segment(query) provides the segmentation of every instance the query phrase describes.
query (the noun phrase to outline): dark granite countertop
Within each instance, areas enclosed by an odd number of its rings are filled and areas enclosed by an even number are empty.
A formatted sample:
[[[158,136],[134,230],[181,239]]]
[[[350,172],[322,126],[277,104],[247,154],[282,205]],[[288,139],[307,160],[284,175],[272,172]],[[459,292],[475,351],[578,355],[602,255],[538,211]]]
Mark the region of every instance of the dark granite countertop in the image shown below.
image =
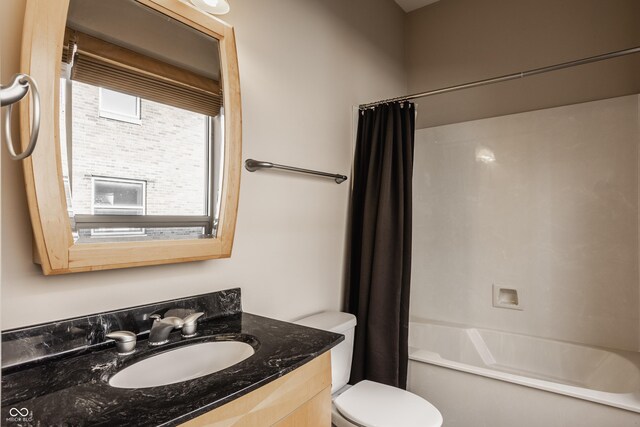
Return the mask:
[[[149,347],[145,339],[139,340],[136,353],[126,356],[118,356],[113,342],[108,342],[8,366],[3,369],[2,388],[2,425],[20,425],[47,426],[52,425],[79,426],[92,425],[117,426],[122,425],[141,426],[176,425],[203,414],[252,391],[292,371],[327,351],[345,338],[341,335],[241,312],[205,319],[198,325],[198,337],[182,338],[179,332],[172,332],[169,343],[158,347]],[[179,383],[145,389],[125,389],[112,387],[108,383],[109,378],[121,369],[150,356],[186,345],[202,342],[230,340],[242,341],[251,345],[255,351],[254,355],[231,367],[210,375]],[[18,420],[24,407],[30,412],[26,419]]]

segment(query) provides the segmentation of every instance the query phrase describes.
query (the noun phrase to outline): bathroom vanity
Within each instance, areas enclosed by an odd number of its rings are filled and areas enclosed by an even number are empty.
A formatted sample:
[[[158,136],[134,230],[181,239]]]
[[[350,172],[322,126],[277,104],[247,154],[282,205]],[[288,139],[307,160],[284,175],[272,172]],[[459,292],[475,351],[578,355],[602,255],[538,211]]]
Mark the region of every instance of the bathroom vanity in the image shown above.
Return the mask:
[[[241,312],[239,288],[214,293],[4,332],[2,336],[3,377],[2,388],[2,419],[29,425],[129,425],[152,426],[160,425],[267,426],[330,426],[331,365],[329,350],[344,339],[341,335]],[[153,386],[130,384],[113,382],[114,376],[133,365],[141,366],[159,355],[171,361],[165,368],[191,377],[182,381]],[[150,347],[148,339],[152,315],[181,315],[192,311],[204,312],[197,327],[196,337],[184,338],[177,330],[170,333],[168,343]],[[104,337],[115,330],[129,330],[137,334],[137,349],[131,354],[118,354],[114,341]],[[227,356],[226,368],[201,376],[189,372],[190,361]],[[251,355],[234,364],[232,353],[216,354],[216,345],[230,343],[249,348]],[[184,353],[187,348],[203,350]],[[170,360],[172,354],[180,355],[184,356]],[[161,368],[156,376],[165,375]]]

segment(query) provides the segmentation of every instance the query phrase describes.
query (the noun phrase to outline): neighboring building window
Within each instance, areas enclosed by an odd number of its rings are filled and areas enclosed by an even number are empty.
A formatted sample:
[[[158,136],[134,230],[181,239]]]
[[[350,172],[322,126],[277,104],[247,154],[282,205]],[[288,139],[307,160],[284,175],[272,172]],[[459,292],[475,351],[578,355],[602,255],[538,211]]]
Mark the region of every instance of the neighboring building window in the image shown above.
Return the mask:
[[[137,124],[141,124],[140,103],[140,98],[103,88],[99,88],[99,116],[106,118]]]
[[[92,184],[93,193],[92,202],[92,215],[146,215],[146,182],[139,180],[99,177],[92,177]],[[145,228],[123,228],[101,228],[92,230],[92,235],[101,235],[105,236],[122,235],[136,235],[145,234]]]

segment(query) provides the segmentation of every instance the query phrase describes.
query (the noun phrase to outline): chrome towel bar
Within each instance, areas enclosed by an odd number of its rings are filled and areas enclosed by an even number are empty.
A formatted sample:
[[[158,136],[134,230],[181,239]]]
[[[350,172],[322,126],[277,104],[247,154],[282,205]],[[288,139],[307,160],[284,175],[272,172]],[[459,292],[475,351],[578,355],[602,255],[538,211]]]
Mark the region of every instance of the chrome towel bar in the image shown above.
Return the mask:
[[[3,119],[3,128],[7,149],[12,160],[22,160],[30,156],[34,151],[37,141],[40,125],[40,98],[36,83],[29,75],[23,74],[15,74],[9,85],[5,86],[0,85],[0,107],[8,107]],[[11,137],[11,116],[13,105],[23,99],[27,94],[31,89],[32,101],[32,112],[31,135],[29,144],[25,150],[20,154],[16,154]]]
[[[254,172],[259,169],[278,169],[326,177],[334,179],[337,184],[339,184],[347,180],[347,176],[339,174],[335,174],[312,170],[289,166],[251,159],[247,159],[245,162],[245,168],[250,172]]]

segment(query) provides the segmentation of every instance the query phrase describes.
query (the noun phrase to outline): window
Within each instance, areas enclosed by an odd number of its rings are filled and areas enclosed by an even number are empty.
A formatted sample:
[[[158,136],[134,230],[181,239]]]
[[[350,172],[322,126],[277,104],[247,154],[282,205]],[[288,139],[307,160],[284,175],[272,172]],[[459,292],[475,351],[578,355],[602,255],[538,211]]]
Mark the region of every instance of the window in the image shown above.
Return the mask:
[[[100,87],[99,92],[99,116],[105,118],[117,120],[135,124],[141,124],[140,105],[140,98]]]
[[[159,67],[158,60],[73,30],[65,32],[67,51],[61,71],[68,92],[60,96],[67,113],[61,126],[66,126],[68,168],[71,185],[64,191],[72,193],[74,230],[78,232],[78,242],[91,242],[93,237],[100,237],[102,242],[107,240],[122,241],[189,238],[215,235],[225,158],[222,95],[219,80],[168,64]],[[141,120],[142,99],[145,107],[145,121]],[[134,177],[148,181],[129,180]]]
[[[145,215],[146,211],[146,182],[139,180],[99,177],[92,177],[92,215]],[[97,228],[92,230],[91,235],[96,236],[133,235],[138,235],[145,234],[145,228]]]

